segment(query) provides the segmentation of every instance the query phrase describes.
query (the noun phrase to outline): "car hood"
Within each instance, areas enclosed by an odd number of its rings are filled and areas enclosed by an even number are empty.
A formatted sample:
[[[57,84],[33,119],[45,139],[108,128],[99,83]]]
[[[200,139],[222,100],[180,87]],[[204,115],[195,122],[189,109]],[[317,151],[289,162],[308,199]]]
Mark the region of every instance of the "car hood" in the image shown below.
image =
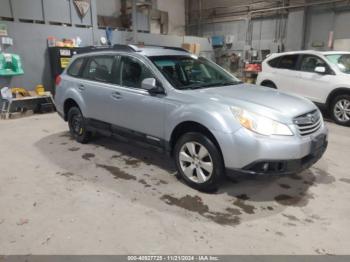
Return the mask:
[[[190,91],[197,94],[196,95],[197,100],[201,96],[206,98],[205,100],[209,99],[215,102],[231,106],[236,106],[257,113],[267,116],[273,119],[285,122],[291,122],[294,117],[304,114],[316,109],[316,106],[309,100],[305,98],[278,91],[274,89],[254,85],[244,84],[239,84],[239,85],[208,88]]]

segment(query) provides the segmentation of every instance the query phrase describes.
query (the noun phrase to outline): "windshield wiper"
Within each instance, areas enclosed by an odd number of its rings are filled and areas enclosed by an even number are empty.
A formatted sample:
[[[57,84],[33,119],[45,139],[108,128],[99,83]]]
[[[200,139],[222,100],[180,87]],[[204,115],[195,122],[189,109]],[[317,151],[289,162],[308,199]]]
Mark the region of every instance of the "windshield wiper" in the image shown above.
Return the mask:
[[[208,83],[203,85],[197,86],[194,87],[198,88],[202,88],[217,87],[222,86],[237,85],[243,83],[240,81],[233,82],[231,81],[225,81],[227,82],[219,81],[221,82]]]
[[[241,81],[217,81],[215,82],[199,84],[197,83],[181,87],[181,89],[198,89],[205,88],[216,87],[223,86],[236,85],[244,83]]]

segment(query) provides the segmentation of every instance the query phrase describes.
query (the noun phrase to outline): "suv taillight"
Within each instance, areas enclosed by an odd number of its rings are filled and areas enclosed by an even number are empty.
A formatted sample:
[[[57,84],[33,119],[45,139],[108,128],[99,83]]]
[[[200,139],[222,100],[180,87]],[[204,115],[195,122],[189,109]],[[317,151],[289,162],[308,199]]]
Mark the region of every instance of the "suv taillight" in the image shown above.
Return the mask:
[[[55,83],[56,87],[60,84],[62,79],[60,75],[58,75],[55,80]]]

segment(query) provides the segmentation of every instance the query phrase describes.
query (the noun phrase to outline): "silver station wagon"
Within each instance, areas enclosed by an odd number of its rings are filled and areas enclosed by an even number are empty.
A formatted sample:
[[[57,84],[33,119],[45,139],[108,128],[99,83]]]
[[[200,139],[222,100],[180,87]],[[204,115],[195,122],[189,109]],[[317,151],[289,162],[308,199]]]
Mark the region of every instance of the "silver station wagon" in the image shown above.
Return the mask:
[[[262,174],[273,175],[298,173],[308,168],[321,158],[326,149],[328,132],[320,112],[312,102],[302,97],[291,95],[268,88],[245,84],[214,63],[204,58],[193,55],[179,48],[161,47],[142,47],[117,45],[107,50],[100,50],[79,55],[75,57],[68,68],[56,80],[56,91],[55,100],[58,112],[68,123],[71,135],[79,142],[86,143],[95,132],[108,136],[124,136],[133,141],[140,141],[161,149],[173,156],[179,175],[189,185],[199,190],[215,190],[226,173],[236,173],[250,175]]]

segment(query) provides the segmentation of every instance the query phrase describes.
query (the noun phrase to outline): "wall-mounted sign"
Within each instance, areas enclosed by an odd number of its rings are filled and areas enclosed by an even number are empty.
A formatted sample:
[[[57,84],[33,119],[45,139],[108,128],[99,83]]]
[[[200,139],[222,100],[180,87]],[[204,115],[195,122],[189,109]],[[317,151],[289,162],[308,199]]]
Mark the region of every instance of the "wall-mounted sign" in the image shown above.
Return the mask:
[[[91,0],[74,0],[74,2],[76,6],[81,17],[82,18],[86,15],[90,8],[91,2]]]
[[[8,34],[7,29],[7,25],[3,24],[0,24],[0,36],[7,36]]]

